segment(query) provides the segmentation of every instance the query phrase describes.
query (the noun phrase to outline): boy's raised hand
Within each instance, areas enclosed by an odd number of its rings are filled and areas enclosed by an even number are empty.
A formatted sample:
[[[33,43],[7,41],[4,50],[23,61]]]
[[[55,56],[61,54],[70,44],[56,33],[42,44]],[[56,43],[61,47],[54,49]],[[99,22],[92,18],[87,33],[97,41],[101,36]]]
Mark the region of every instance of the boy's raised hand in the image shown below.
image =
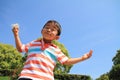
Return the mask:
[[[12,26],[12,30],[14,35],[17,36],[19,31],[19,25],[17,24],[13,24]]]
[[[92,55],[93,51],[91,49],[90,51],[82,56],[82,57],[84,60],[90,58]]]

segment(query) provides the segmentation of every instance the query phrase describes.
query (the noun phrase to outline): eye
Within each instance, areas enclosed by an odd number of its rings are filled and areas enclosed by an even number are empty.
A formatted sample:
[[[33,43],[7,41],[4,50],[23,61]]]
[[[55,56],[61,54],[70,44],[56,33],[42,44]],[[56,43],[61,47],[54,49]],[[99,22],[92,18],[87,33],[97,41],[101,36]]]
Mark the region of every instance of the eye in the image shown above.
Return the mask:
[[[46,26],[45,28],[44,26],[44,29],[48,29],[50,28]]]
[[[57,29],[52,28],[54,29],[51,29],[51,31],[55,31]]]

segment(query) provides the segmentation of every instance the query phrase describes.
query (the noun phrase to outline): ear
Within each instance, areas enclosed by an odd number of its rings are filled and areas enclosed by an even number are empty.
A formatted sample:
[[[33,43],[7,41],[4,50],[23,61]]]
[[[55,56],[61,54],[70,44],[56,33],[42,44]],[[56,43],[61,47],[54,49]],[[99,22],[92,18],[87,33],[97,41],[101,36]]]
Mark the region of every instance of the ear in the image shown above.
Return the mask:
[[[58,40],[60,37],[61,36],[56,36],[56,40]]]

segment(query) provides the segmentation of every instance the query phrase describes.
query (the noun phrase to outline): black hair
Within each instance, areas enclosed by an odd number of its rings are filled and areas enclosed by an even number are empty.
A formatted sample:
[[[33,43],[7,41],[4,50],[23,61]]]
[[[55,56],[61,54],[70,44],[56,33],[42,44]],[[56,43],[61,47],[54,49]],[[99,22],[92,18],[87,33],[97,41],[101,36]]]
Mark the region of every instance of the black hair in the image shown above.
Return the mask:
[[[52,23],[52,22],[57,26],[58,30],[58,34],[56,35],[60,36],[61,32],[61,25],[55,20],[51,20],[47,21],[43,27],[44,28],[45,27],[47,23]]]

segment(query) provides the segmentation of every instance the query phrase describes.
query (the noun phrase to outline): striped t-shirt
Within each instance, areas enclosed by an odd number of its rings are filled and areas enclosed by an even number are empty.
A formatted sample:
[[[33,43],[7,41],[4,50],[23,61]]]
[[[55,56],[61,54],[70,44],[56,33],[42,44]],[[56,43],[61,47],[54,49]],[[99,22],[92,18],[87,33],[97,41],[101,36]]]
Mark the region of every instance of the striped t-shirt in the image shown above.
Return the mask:
[[[57,60],[62,64],[69,59],[68,58],[68,57],[64,55],[61,51],[56,45],[52,44],[43,44],[45,43],[41,40],[35,40],[25,45],[22,45],[21,50],[21,52],[25,52],[29,55],[28,56],[22,71],[21,71],[19,79],[20,78],[29,78],[33,80],[54,80],[54,76],[53,71],[56,64]]]

